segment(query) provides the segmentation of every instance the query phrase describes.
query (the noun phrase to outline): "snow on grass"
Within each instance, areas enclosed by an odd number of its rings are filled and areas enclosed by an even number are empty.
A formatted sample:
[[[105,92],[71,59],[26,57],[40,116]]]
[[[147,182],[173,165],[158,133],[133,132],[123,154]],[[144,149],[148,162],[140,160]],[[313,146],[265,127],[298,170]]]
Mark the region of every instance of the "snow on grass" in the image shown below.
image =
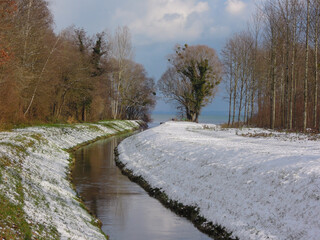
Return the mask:
[[[69,173],[70,155],[63,149],[68,149],[103,136],[107,136],[139,127],[138,121],[109,121],[95,124],[59,125],[55,127],[33,127],[15,130],[11,132],[0,132],[0,196],[3,200],[0,205],[3,211],[0,211],[0,226],[3,237],[21,239],[64,239],[105,239],[99,228],[94,223],[95,221],[82,206],[67,178]],[[20,221],[27,227],[16,230],[11,225],[19,225]],[[9,212],[4,210],[9,206],[14,210]],[[13,217],[18,210],[20,218]]]
[[[310,142],[308,135],[279,133],[260,129],[221,129],[213,125],[205,125],[181,122],[168,122],[161,125],[125,139],[118,147],[120,161],[137,176],[142,176],[154,188],[160,188],[172,199],[187,205],[200,207],[200,213],[209,221],[223,226],[236,237],[243,239],[299,239],[318,240],[320,235],[320,154],[319,135]]]

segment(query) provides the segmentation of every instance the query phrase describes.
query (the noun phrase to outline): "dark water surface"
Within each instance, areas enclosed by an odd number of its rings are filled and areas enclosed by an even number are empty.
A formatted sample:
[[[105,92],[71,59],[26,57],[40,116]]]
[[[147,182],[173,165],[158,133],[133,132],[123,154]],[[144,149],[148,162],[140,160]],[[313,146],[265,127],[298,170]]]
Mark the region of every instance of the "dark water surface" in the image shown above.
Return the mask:
[[[130,181],[127,177],[122,175],[120,170],[115,166],[114,157],[114,149],[123,137],[115,137],[107,140],[101,140],[80,149],[75,153],[76,160],[73,172],[73,180],[76,187],[77,191],[83,199],[86,205],[103,223],[102,230],[109,236],[111,240],[209,240],[210,238],[200,232],[187,220],[176,215],[169,210],[163,207],[156,199],[152,198],[138,185]]]

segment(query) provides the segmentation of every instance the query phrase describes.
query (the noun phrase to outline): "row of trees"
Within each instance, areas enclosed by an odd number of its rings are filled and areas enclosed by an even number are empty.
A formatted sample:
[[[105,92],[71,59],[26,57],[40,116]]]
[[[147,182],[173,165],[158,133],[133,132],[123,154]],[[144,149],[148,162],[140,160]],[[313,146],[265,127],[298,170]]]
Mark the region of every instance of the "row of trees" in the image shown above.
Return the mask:
[[[247,30],[236,34],[227,42],[222,52],[229,103],[229,126],[241,123],[252,124],[264,127],[294,129],[320,128],[319,103],[319,44],[320,4],[319,0],[266,0],[257,10]]]
[[[49,121],[94,121],[104,119],[142,119],[148,121],[150,117],[149,113],[155,104],[155,88],[153,79],[148,77],[143,66],[133,61],[133,53],[130,33],[128,27],[119,27],[112,36],[103,32],[91,37],[82,29],[71,27],[63,31],[58,35],[53,32],[53,18],[48,6],[48,2],[44,0],[7,0],[0,2],[0,122],[23,122],[32,120]]]

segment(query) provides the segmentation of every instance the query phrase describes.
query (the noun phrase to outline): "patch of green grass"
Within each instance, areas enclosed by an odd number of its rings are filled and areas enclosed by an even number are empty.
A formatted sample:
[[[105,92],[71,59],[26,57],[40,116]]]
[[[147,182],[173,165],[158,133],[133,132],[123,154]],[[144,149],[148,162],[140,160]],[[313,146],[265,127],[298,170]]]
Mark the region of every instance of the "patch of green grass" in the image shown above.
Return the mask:
[[[10,159],[5,156],[1,157],[0,158],[0,184],[4,183],[3,182],[3,173],[5,170],[5,168],[11,166],[12,164],[10,160]]]
[[[245,133],[241,134],[241,136],[246,137],[262,137],[266,138],[268,137],[272,137],[275,135],[271,133],[267,133],[263,132],[264,133]]]
[[[19,146],[21,151],[23,148],[25,152],[27,147],[28,149],[29,147],[31,148],[35,145],[35,141],[22,135],[20,135],[14,138],[16,139],[13,139],[17,142],[23,143],[23,147],[21,146]],[[34,135],[36,135],[35,133]]]
[[[38,233],[38,237],[37,235],[36,239],[41,240],[46,240],[50,239],[54,240],[56,239],[60,239],[60,235],[56,227],[52,226],[46,226],[42,224],[37,224],[37,226],[34,226],[35,231]]]
[[[22,204],[20,204],[16,205],[10,202],[6,197],[1,194],[0,195],[0,226],[1,228],[0,239],[31,239],[32,233],[31,229],[28,223],[26,222]]]
[[[38,206],[42,203],[45,203],[46,201],[46,199],[44,195],[41,196],[40,194],[33,194],[31,195],[34,201],[34,203],[37,207]]]
[[[59,239],[59,235],[57,229],[52,226],[45,226],[28,221],[24,209],[25,190],[22,184],[21,169],[18,164],[11,161],[6,157],[4,156],[0,158],[0,184],[6,184],[2,178],[5,174],[7,184],[10,184],[4,186],[0,192],[0,239],[16,239],[20,240],[39,239]],[[43,202],[45,200],[44,196],[37,195],[33,194],[32,196],[38,204]],[[12,199],[6,193],[7,191],[11,193]]]
[[[30,123],[25,123],[13,125],[12,124],[11,129],[19,129],[31,127],[42,127],[55,128],[59,128],[68,126],[72,127],[73,124],[59,123],[47,123],[37,122],[34,122]]]
[[[44,137],[39,133],[34,133],[29,136],[34,139],[39,143],[43,142],[45,139],[46,138],[42,138]]]
[[[134,128],[137,126],[132,122],[128,120],[126,120],[122,122],[124,123],[124,124],[129,127]]]
[[[16,189],[14,189],[18,196],[17,203],[13,203],[2,193],[0,193],[0,226],[1,228],[0,239],[23,239],[28,240],[32,238],[32,232],[31,227],[26,220],[25,213],[23,209],[24,203],[24,197],[23,188],[20,175],[14,173],[12,177],[15,181]]]
[[[97,132],[101,132],[101,130],[98,126],[90,124],[86,124],[87,127],[92,131]]]
[[[1,157],[0,158],[0,169],[3,168],[8,167],[12,165],[12,163],[8,157],[4,156],[3,156]]]
[[[108,128],[113,129],[117,131],[118,131],[117,125],[113,122],[102,122],[104,123],[99,123],[102,125]]]
[[[58,239],[61,237],[59,237],[60,235],[56,227],[54,226],[49,226],[48,233],[49,231],[50,236],[52,236],[52,239]]]
[[[17,155],[17,156],[21,157],[25,157],[27,154],[28,156],[26,148],[23,146],[16,144],[15,144],[8,142],[3,142],[1,143],[0,144],[1,145],[6,146],[11,148],[14,149]]]

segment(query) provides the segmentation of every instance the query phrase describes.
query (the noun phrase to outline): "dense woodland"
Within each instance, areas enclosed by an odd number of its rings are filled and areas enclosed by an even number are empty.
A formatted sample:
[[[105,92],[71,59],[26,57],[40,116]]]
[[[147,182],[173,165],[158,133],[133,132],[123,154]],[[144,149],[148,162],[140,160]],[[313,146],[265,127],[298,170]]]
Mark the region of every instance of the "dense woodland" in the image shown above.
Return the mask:
[[[0,123],[18,123],[38,121],[45,122],[64,122],[95,121],[105,119],[142,119],[148,121],[150,117],[149,113],[155,104],[155,91],[154,80],[148,77],[143,66],[133,61],[133,51],[129,29],[125,27],[120,27],[112,34],[98,33],[94,36],[88,36],[85,30],[71,27],[57,34],[53,30],[53,18],[48,6],[48,2],[44,0],[8,0],[0,2]]]
[[[227,88],[229,104],[229,125],[252,124],[262,127],[278,128],[305,131],[309,128],[319,130],[320,126],[319,87],[319,59],[320,7],[320,0],[267,0],[257,6],[257,10],[249,24],[247,30],[237,33],[228,40],[222,52],[225,75],[225,84]]]

